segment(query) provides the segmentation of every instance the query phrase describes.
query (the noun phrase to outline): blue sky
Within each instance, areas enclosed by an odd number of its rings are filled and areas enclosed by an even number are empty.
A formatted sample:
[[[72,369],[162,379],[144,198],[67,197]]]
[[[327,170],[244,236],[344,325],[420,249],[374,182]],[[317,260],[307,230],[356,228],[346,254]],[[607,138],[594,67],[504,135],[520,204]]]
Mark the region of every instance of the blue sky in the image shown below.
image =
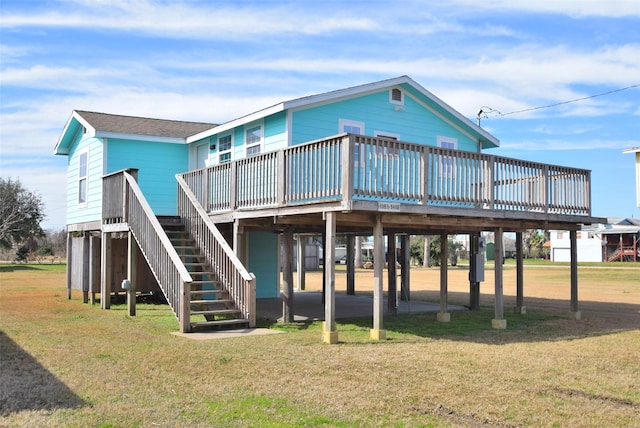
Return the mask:
[[[635,172],[633,155],[622,153],[623,149],[640,146],[640,87],[586,100],[517,114],[508,113],[586,97],[640,84],[640,2],[636,0],[556,0],[520,1],[496,0],[404,1],[356,0],[265,1],[37,0],[1,0],[0,9],[0,176],[18,178],[26,187],[43,195],[48,216],[42,226],[56,230],[65,226],[66,157],[51,154],[72,109],[161,118],[221,123],[282,101],[407,74],[474,122],[483,105],[503,114],[488,113],[480,124],[501,140],[501,147],[490,152],[498,155],[592,170],[592,205],[594,216],[640,218],[640,211],[635,204]]]

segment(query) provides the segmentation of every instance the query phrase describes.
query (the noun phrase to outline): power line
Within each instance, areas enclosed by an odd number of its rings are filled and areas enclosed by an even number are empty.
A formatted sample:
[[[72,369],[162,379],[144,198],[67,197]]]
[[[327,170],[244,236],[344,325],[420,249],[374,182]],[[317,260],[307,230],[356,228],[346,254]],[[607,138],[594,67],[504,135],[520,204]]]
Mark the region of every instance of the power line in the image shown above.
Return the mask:
[[[500,112],[500,111],[484,105],[479,111],[477,117],[479,126],[482,117],[489,118],[488,114],[494,114],[497,116],[505,116],[554,107],[585,100],[604,96],[623,91],[635,88],[640,87],[640,84],[637,84],[609,91],[584,97],[547,105],[535,107],[504,113]]]

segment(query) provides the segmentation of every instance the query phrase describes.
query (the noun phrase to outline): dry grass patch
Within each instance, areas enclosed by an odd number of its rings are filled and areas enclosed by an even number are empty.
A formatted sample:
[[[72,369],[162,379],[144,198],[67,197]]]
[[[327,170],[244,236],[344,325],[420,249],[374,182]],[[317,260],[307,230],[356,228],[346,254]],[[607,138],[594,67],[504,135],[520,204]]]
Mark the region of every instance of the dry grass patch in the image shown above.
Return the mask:
[[[124,305],[108,311],[82,304],[79,294],[67,301],[64,270],[54,266],[10,271],[0,270],[0,329],[4,334],[0,383],[0,426],[448,426],[640,426],[639,364],[640,346],[639,271],[611,272],[612,284],[596,274],[593,286],[589,285],[589,271],[581,271],[584,321],[568,319],[568,282],[562,283],[561,302],[546,295],[554,276],[565,272],[542,268],[526,270],[528,315],[509,314],[509,329],[500,332],[487,327],[493,312],[489,305],[476,313],[454,313],[450,324],[437,323],[433,314],[404,316],[384,319],[390,340],[377,344],[368,340],[369,320],[347,320],[337,323],[341,342],[334,346],[320,344],[320,323],[289,326],[290,334],[196,342],[169,334],[178,327],[168,307],[160,305],[138,305],[138,317],[127,317]],[[437,289],[437,269],[414,271],[412,286],[416,297],[430,297]],[[466,271],[451,269],[451,299],[465,300]],[[35,404],[21,386],[41,387],[40,400]],[[357,290],[365,290],[368,272],[358,272],[363,279]],[[13,353],[4,353],[6,341],[13,342]],[[490,305],[490,296],[484,293],[481,304]],[[20,358],[36,365],[28,370]],[[599,302],[598,288],[605,297]],[[307,286],[313,287],[312,273]]]

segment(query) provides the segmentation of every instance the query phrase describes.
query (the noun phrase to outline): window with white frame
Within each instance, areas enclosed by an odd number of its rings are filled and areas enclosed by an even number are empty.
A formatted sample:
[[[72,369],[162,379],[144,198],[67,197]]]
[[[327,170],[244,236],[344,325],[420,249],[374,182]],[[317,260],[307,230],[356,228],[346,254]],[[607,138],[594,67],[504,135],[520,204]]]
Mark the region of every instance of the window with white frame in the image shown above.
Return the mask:
[[[223,163],[231,161],[232,137],[231,133],[218,138],[218,163]]]
[[[245,138],[246,156],[256,155],[262,151],[263,133],[263,129],[262,124],[255,124],[245,127]]]
[[[339,119],[339,133],[348,133],[360,135],[364,135],[365,126],[364,122],[357,121],[346,119]],[[361,156],[359,144],[354,144],[354,166],[358,167],[360,163],[360,158]]]
[[[456,169],[455,158],[451,156],[441,155],[439,162],[440,172],[440,176],[450,178],[455,178],[456,173]],[[456,150],[457,148],[458,142],[456,138],[439,136],[437,138],[437,146],[446,149],[451,149]]]
[[[398,141],[400,139],[400,135],[399,134],[382,131],[374,131],[374,136],[376,137],[385,139]],[[390,148],[385,148],[384,152],[381,154],[398,156],[399,152],[397,148],[393,148],[389,147]]]
[[[86,205],[87,201],[88,181],[88,151],[85,151],[79,154],[78,163],[78,205]]]

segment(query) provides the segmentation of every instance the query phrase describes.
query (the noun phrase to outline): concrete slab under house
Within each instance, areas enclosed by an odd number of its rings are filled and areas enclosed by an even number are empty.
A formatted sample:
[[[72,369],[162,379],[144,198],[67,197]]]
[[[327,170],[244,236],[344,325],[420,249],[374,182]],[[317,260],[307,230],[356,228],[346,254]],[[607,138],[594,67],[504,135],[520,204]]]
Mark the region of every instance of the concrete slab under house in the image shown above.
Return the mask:
[[[84,301],[94,301],[99,292],[101,307],[108,310],[114,293],[129,295],[129,312],[134,314],[136,295],[145,292],[162,293],[176,315],[182,334],[210,329],[255,327],[257,299],[282,299],[282,320],[295,320],[294,270],[304,280],[308,247],[322,245],[324,276],[323,342],[337,343],[335,277],[336,235],[346,235],[347,293],[355,294],[354,251],[356,237],[373,236],[373,287],[371,337],[377,341],[385,339],[384,316],[397,310],[396,294],[410,299],[409,236],[414,235],[439,235],[442,239],[438,321],[445,322],[451,318],[447,300],[447,235],[469,235],[471,258],[469,297],[471,309],[479,306],[479,284],[483,276],[481,231],[495,234],[495,328],[505,328],[501,242],[504,232],[516,232],[518,310],[524,311],[522,248],[522,232],[528,229],[563,230],[569,233],[571,312],[579,318],[576,234],[584,225],[604,222],[591,216],[591,178],[588,170],[494,156],[487,152],[499,146],[498,139],[471,121],[409,77],[404,76],[282,102],[222,124],[164,120],[73,110],[53,151],[68,158],[67,199],[68,260],[67,285],[69,298],[73,290],[81,290]],[[399,256],[400,275],[394,262],[388,264],[388,301],[383,300],[384,255]]]

